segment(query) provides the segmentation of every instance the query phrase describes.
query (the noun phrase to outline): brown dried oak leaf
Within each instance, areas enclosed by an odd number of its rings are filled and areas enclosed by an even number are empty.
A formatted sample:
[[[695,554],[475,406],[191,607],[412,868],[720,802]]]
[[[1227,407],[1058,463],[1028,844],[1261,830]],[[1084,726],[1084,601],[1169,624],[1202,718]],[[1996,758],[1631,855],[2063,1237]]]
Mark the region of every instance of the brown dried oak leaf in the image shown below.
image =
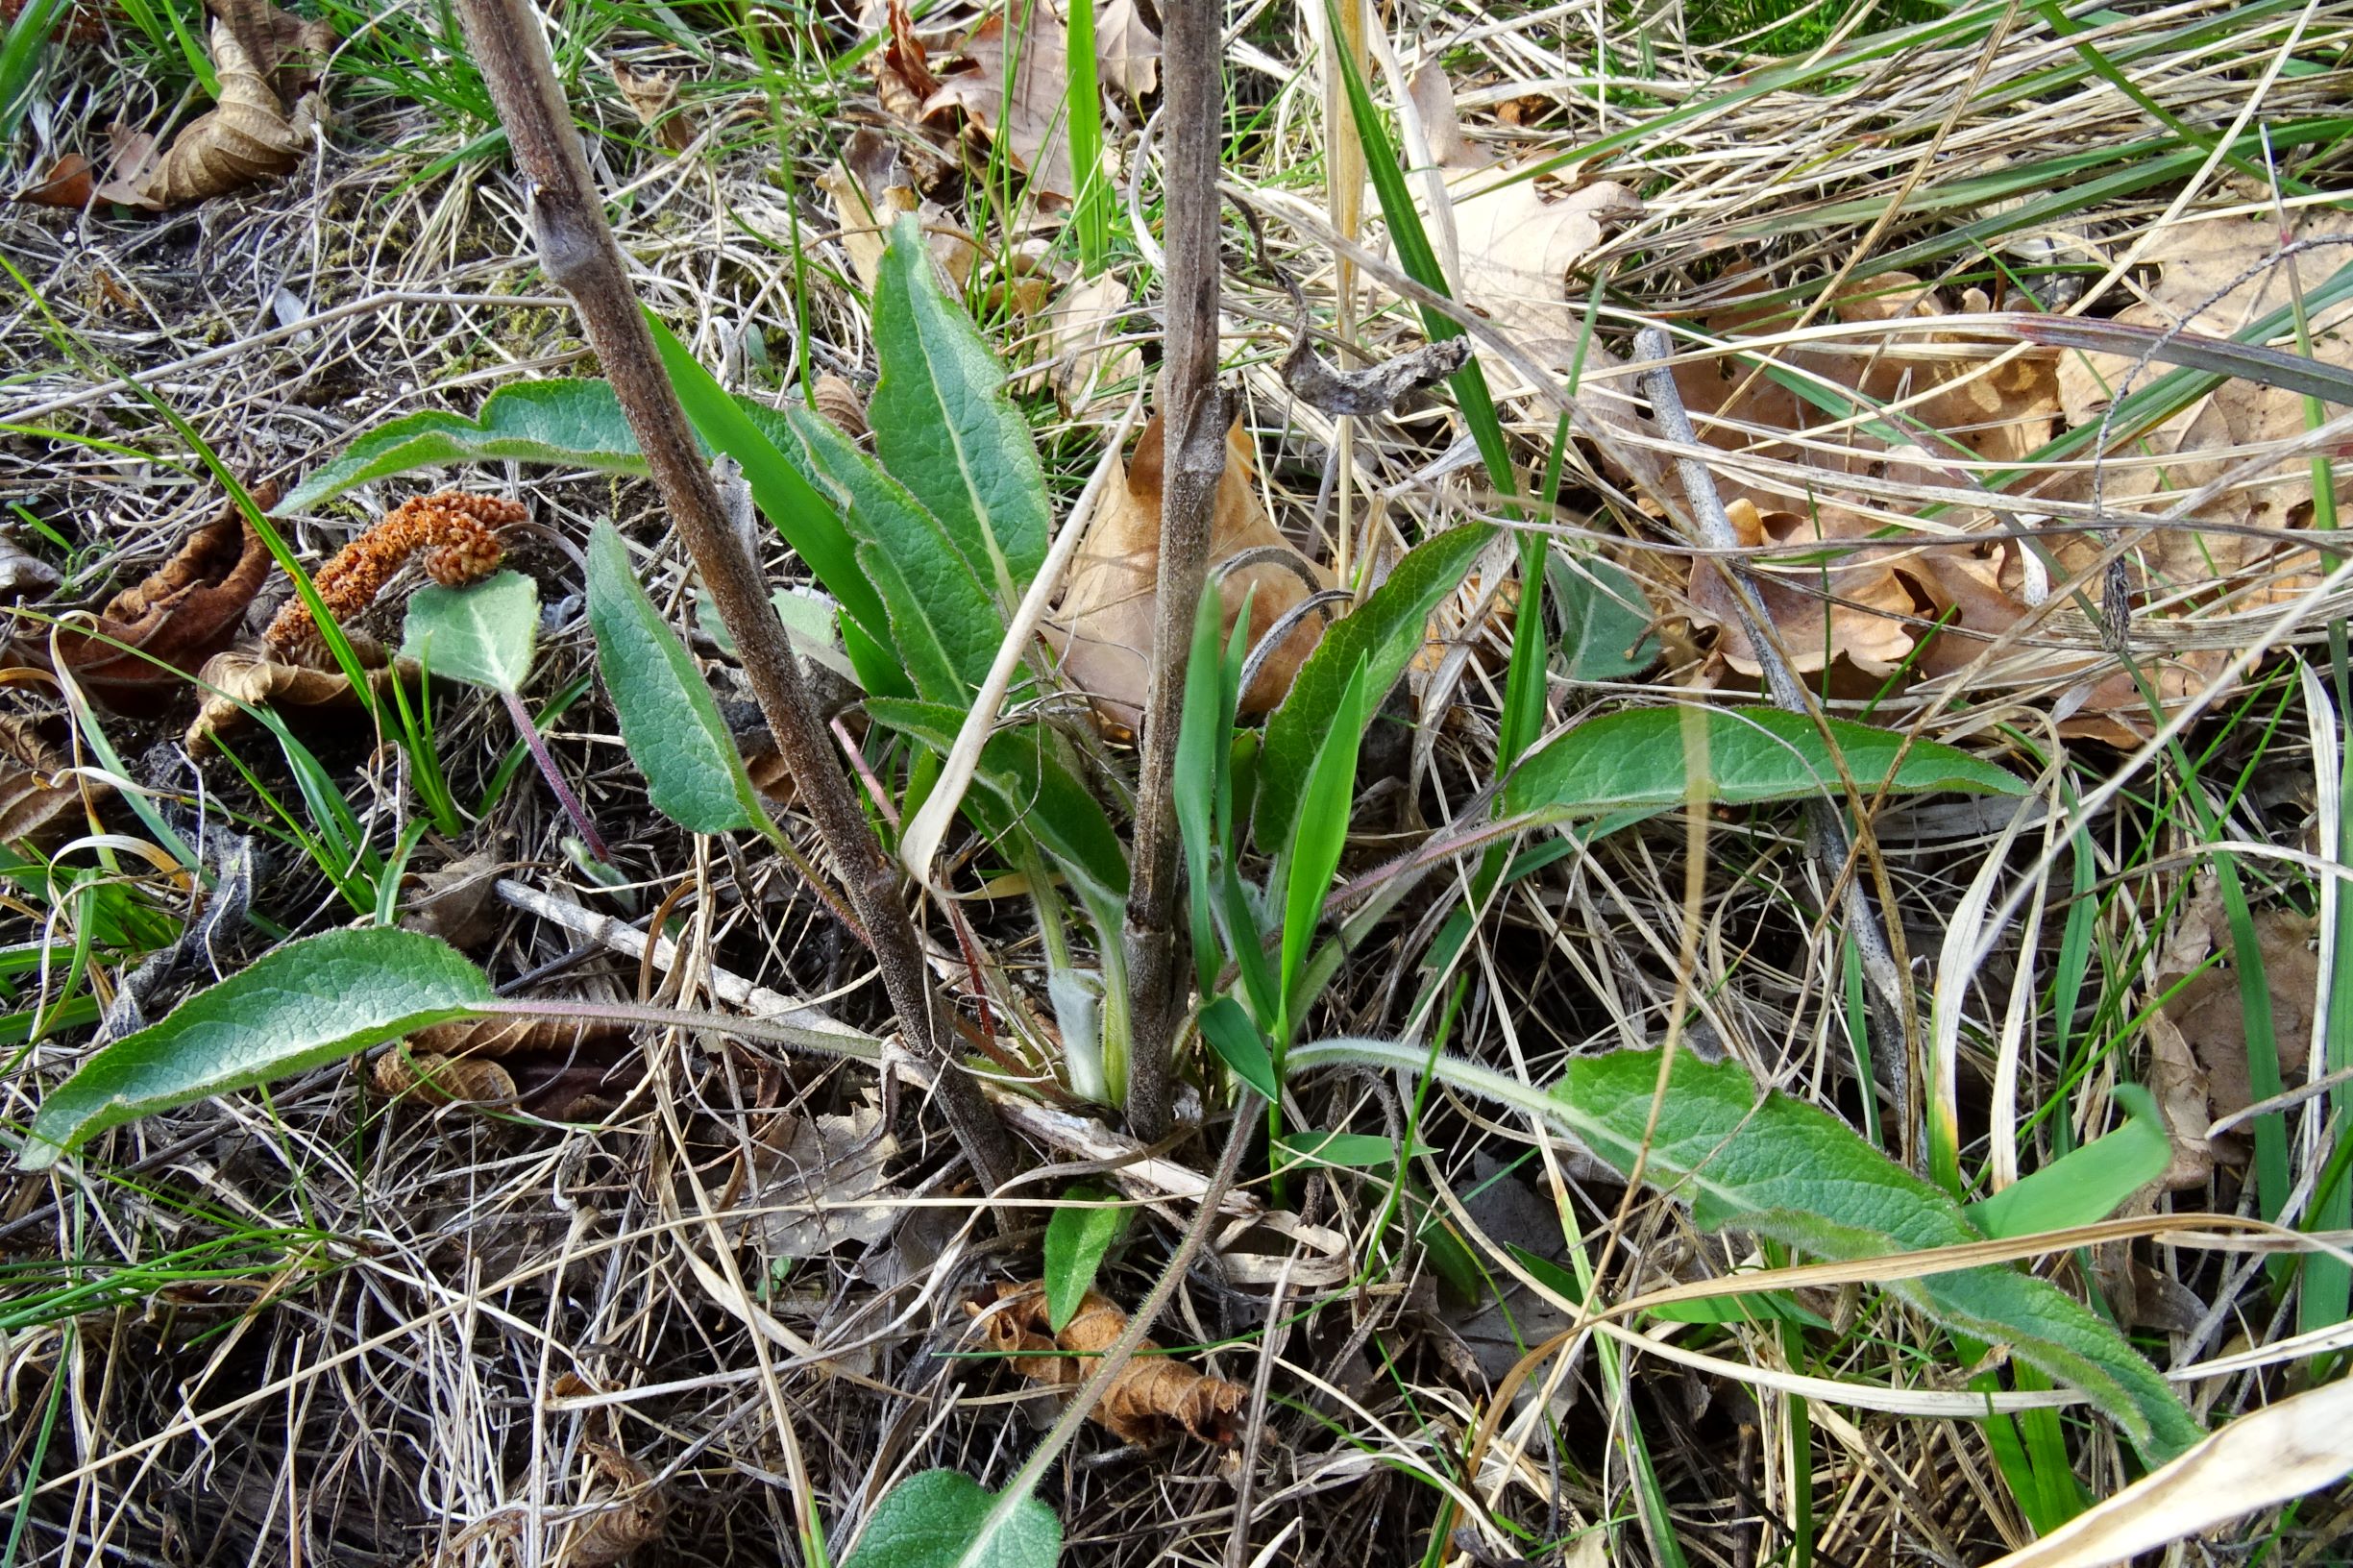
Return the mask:
[[[1123,1441],[1148,1446],[1184,1432],[1204,1442],[1229,1447],[1238,1437],[1237,1424],[1247,1391],[1232,1382],[1196,1372],[1156,1353],[1160,1347],[1148,1337],[1140,1343],[1137,1356],[1117,1373],[1090,1416]],[[1042,1282],[1024,1286],[998,1284],[994,1308],[968,1301],[967,1311],[978,1320],[988,1348],[1012,1355],[1015,1369],[1032,1382],[1074,1388],[1093,1371],[1092,1358],[1107,1350],[1128,1327],[1128,1313],[1106,1296],[1091,1290],[1059,1336],[1051,1334],[1044,1286]]]
[[[57,659],[85,692],[120,712],[152,713],[176,694],[193,669],[232,643],[272,566],[268,549],[233,502],[193,533],[161,567],[102,606],[94,632],[60,631],[53,640]],[[253,498],[264,510],[277,500],[275,485],[256,486]]]
[[[166,147],[147,133],[116,128],[113,174],[95,193],[102,200],[160,210],[237,189],[291,170],[300,162],[324,104],[315,94],[321,66],[337,38],[325,23],[304,21],[259,0],[213,0],[217,18],[208,42],[219,88],[215,108],[185,125]]]
[[[1123,472],[1114,471],[1082,544],[1059,610],[1045,634],[1062,656],[1062,674],[1068,683],[1093,699],[1097,721],[1112,733],[1130,732],[1140,720],[1157,613],[1157,574],[1162,512],[1163,424],[1157,416],[1147,424]],[[1290,545],[1272,524],[1251,480],[1255,449],[1238,422],[1228,432],[1228,461],[1215,494],[1209,556],[1213,580],[1220,583],[1223,629],[1230,632],[1248,597],[1252,648],[1287,612],[1331,582],[1329,575]],[[1263,713],[1283,700],[1298,670],[1321,638],[1321,623],[1311,615],[1291,629],[1263,664],[1238,704],[1244,716]],[[1253,552],[1251,564],[1221,570],[1246,552]]]

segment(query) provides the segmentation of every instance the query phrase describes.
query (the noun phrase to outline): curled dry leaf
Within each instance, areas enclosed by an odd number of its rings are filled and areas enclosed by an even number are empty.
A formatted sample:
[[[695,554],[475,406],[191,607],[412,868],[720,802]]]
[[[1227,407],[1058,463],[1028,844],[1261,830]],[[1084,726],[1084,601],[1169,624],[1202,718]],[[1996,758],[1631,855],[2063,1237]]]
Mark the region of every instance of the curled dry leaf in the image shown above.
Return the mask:
[[[379,1092],[431,1107],[461,1104],[511,1107],[551,1121],[591,1121],[608,1114],[623,1101],[630,1085],[610,1083],[613,1068],[632,1051],[628,1026],[604,1019],[531,1019],[485,1018],[430,1026],[377,1058],[370,1076]]]
[[[11,197],[12,201],[77,209],[87,206],[95,193],[96,184],[92,166],[87,158],[77,152],[68,152],[58,159],[45,173]]]
[[[29,595],[43,594],[59,586],[61,580],[59,571],[26,549],[12,532],[0,529],[0,600],[19,600]]]
[[[24,841],[45,842],[81,803],[81,789],[72,781],[58,778],[69,764],[46,732],[49,725],[41,717],[27,713],[0,714],[0,845],[14,845]]]
[[[435,870],[412,871],[404,877],[399,924],[404,928],[434,936],[463,950],[480,945],[496,933],[500,906],[495,903],[495,883],[507,868],[507,863],[489,853],[461,857]]]
[[[926,50],[916,34],[904,0],[888,0],[877,18],[870,6],[866,18],[878,21],[888,33],[882,47],[868,54],[868,70],[876,82],[877,96],[884,110],[894,117],[912,124],[922,119],[926,100],[940,88],[940,80],[929,67]]]
[[[202,755],[212,749],[215,736],[242,726],[249,706],[322,714],[359,706],[347,677],[337,669],[289,662],[259,647],[230,649],[207,661],[196,678],[203,689],[198,713],[184,734],[184,743],[193,754]],[[413,681],[421,678],[422,671],[412,660],[370,669],[369,679],[375,695],[388,701],[393,679]]]
[[[991,16],[956,46],[961,64],[939,78],[939,86],[921,104],[924,119],[938,119],[958,110],[983,135],[1000,144],[1013,162],[1030,177],[1029,192],[1038,202],[1067,207],[1076,189],[1067,128],[1069,89],[1064,26],[1042,0],[1018,8],[1024,29],[1015,39],[1013,80],[1008,92],[1006,23],[1002,12]]]
[[[817,1257],[846,1243],[868,1244],[888,1237],[904,1214],[905,1191],[889,1181],[884,1171],[899,1148],[876,1107],[866,1104],[846,1115],[824,1115],[793,1120],[780,1147],[772,1140],[756,1153],[760,1168],[738,1208],[753,1213],[754,1236],[763,1254],[772,1260]]]
[[[136,585],[114,596],[99,610],[94,632],[59,631],[54,638],[55,656],[85,692],[115,710],[150,714],[178,693],[192,669],[232,643],[272,566],[267,548],[233,502],[194,532],[163,565]],[[254,500],[264,509],[276,500],[276,486],[265,484],[255,488]]]
[[[1570,302],[1567,275],[1616,228],[1643,216],[1644,207],[1632,189],[1611,181],[1594,182],[1556,195],[1542,189],[1537,179],[1517,165],[1497,163],[1476,152],[1462,136],[1446,74],[1434,60],[1417,71],[1409,88],[1430,136],[1432,153],[1444,172],[1463,298],[1536,355],[1566,364],[1583,335],[1583,305]],[[1413,188],[1429,218],[1427,188],[1418,180]]]
[[[1047,630],[1068,684],[1092,698],[1098,722],[1113,732],[1128,732],[1140,721],[1157,612],[1157,575],[1162,508],[1163,425],[1157,415],[1145,428],[1125,468],[1112,474],[1082,545],[1061,605]],[[1213,580],[1220,583],[1224,627],[1229,632],[1248,599],[1252,647],[1292,608],[1330,584],[1329,575],[1286,541],[1269,518],[1251,480],[1255,448],[1238,421],[1228,434],[1228,460],[1215,494],[1209,556]],[[1287,633],[1239,700],[1242,715],[1262,714],[1278,704],[1321,635],[1321,623],[1311,615]],[[1226,568],[1245,555],[1249,563]]]
[[[958,227],[944,208],[922,199],[899,145],[870,129],[860,127],[846,142],[841,159],[817,181],[832,204],[843,244],[860,285],[870,292],[877,281],[892,224],[900,213],[915,212],[926,235],[927,248],[953,284],[966,284],[981,253],[977,243]]]
[[[1231,1447],[1238,1435],[1236,1425],[1247,1391],[1232,1382],[1201,1373],[1156,1353],[1160,1347],[1147,1337],[1090,1414],[1123,1442],[1151,1446],[1183,1432],[1201,1441]],[[1073,1389],[1094,1370],[1091,1359],[1108,1349],[1128,1327],[1128,1313],[1102,1293],[1090,1290],[1059,1336],[1049,1333],[1049,1308],[1042,1281],[1025,1286],[998,1284],[993,1307],[968,1301],[966,1311],[977,1320],[988,1349],[1011,1355],[1015,1371],[1036,1383]]]
[[[665,1531],[669,1509],[669,1498],[645,1466],[617,1448],[588,1440],[582,1443],[606,1483],[595,1500],[603,1505],[599,1511],[576,1523],[555,1560],[571,1568],[610,1568],[658,1541]]]
[[[288,172],[298,165],[307,145],[309,127],[319,119],[324,102],[311,92],[287,101],[279,94],[283,55],[255,55],[254,39],[278,37],[276,27],[259,22],[241,29],[223,19],[213,25],[209,47],[219,86],[216,107],[184,127],[168,145],[159,149],[153,135],[116,129],[112,176],[94,193],[101,200],[159,210],[221,194]],[[326,31],[325,41],[331,48],[333,33]]]
[[[347,544],[312,579],[324,604],[339,623],[369,607],[378,594],[411,555],[423,555],[426,570],[441,587],[461,587],[493,573],[503,559],[503,548],[493,529],[523,521],[527,512],[520,502],[451,491],[407,501]],[[314,647],[319,639],[307,606],[299,597],[287,601],[266,630],[264,642],[280,653]]]
[[[854,441],[869,434],[868,399],[846,379],[829,372],[818,376],[812,390],[811,405],[837,429]]]
[[[2206,1083],[2208,1120],[2184,1131],[2200,1136],[2211,1123],[2244,1110],[2258,1098],[2252,1086],[2244,1011],[2237,969],[2217,965],[2194,974],[2164,1006],[2162,1013],[2186,1041]],[[2318,959],[2311,944],[2316,922],[2293,910],[2271,909],[2255,912],[2253,923],[2272,1016],[2275,1047],[2284,1087],[2296,1088],[2309,1074],[2319,971]],[[2217,1154],[2234,1164],[2243,1163],[2243,1145],[2238,1134],[2226,1134],[2214,1145]],[[2226,959],[2234,949],[2222,946]]]
[[[693,115],[678,107],[679,88],[677,79],[670,72],[657,68],[640,73],[617,60],[611,64],[611,75],[624,99],[641,125],[653,134],[659,143],[673,153],[682,153],[694,145],[698,133]]]
[[[1914,635],[1904,619],[1915,615],[1913,596],[1891,568],[1885,551],[1860,551],[1835,561],[1786,575],[1767,568],[1754,574],[1758,597],[1794,672],[1818,673],[1842,656],[1869,675],[1892,674],[1914,647]],[[1742,545],[1787,544],[1802,540],[1866,537],[1873,530],[1867,521],[1843,509],[1822,509],[1810,518],[1786,511],[1761,517],[1753,502],[1741,497],[1726,508]],[[1720,654],[1730,667],[1753,678],[1763,669],[1735,610],[1734,599],[1721,569],[1704,564],[1693,570],[1689,596],[1694,623],[1721,628]]]
[[[1138,344],[1117,342],[1132,304],[1127,282],[1115,273],[1108,272],[1091,279],[1077,278],[1042,314],[1042,355],[1051,369],[1046,373],[1060,404],[1078,413],[1097,403],[1121,396],[1140,379],[1143,365]]]

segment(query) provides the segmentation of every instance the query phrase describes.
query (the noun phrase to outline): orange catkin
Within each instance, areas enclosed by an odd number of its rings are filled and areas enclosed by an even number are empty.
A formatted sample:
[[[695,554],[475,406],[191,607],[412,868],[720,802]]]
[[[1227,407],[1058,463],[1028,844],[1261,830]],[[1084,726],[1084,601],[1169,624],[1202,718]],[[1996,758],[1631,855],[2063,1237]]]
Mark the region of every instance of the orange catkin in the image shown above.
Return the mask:
[[[383,586],[409,557],[423,551],[425,570],[443,587],[459,587],[491,574],[503,559],[503,547],[493,530],[498,527],[520,522],[527,515],[521,502],[451,491],[406,501],[344,547],[313,579],[326,608],[340,622],[367,608]],[[301,648],[319,636],[306,604],[298,597],[282,606],[264,635],[269,647],[282,652]]]

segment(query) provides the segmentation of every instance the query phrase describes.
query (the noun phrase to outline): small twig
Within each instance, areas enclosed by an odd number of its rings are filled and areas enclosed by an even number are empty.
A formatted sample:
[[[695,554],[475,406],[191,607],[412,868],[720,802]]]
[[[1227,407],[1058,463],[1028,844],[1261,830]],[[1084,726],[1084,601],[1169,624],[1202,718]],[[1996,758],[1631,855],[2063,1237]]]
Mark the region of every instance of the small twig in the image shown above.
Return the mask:
[[[549,56],[542,19],[528,0],[458,0],[464,31],[529,191],[532,227],[546,274],[570,295],[671,516],[737,649],[750,687],[868,936],[902,1034],[915,1055],[943,1065],[937,1093],[954,1134],[983,1184],[994,1189],[1016,1170],[1015,1148],[973,1082],[942,1044],[919,943],[895,876],[837,759],[782,623],[771,607],[761,575],[733,527],[664,367],[599,198]]]
[[[550,788],[591,854],[601,863],[610,866],[614,859],[577,796],[564,777],[534,719],[516,693],[502,689],[501,693],[515,724]]]
[[[1826,801],[1814,800],[1806,807],[1818,860],[1842,906],[1871,986],[1881,1049],[1873,1053],[1899,1118],[1900,1140],[1908,1161],[1914,1127],[1910,1063],[1913,1007],[1903,968],[1891,949],[1890,936],[1851,870],[1852,853],[1844,817]],[[1653,326],[1637,333],[1636,357],[1647,364],[1639,380],[1662,433],[1678,450],[1675,463],[1703,545],[1716,551],[1736,551],[1740,544],[1706,464],[1694,454],[1701,447],[1666,363],[1674,354],[1667,332]],[[1722,573],[1741,625],[1756,654],[1775,706],[1821,722],[1819,707],[1786,662],[1745,557],[1726,554],[1710,557],[1706,567]],[[1871,798],[1851,775],[1843,756],[1835,746],[1828,749],[1846,789],[1859,802]],[[1892,907],[1891,893],[1880,870],[1880,897]]]
[[[1148,1141],[1164,1136],[1170,1118],[1172,1047],[1182,1002],[1174,918],[1182,857],[1173,780],[1189,636],[1205,583],[1215,493],[1226,465],[1232,397],[1216,386],[1219,286],[1219,151],[1223,119],[1221,7],[1189,3],[1167,7],[1164,16],[1165,340],[1159,393],[1165,454],[1157,585],[1157,615],[1142,719],[1130,892],[1124,923],[1132,1037],[1127,1110],[1131,1130]]]

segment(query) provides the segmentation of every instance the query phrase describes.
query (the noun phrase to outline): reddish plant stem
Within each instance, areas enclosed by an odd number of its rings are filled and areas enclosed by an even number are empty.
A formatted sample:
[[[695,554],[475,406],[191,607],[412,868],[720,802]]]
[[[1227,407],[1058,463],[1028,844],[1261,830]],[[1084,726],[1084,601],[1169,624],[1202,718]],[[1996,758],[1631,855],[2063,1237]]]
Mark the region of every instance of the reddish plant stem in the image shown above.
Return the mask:
[[[610,866],[613,856],[587,815],[584,806],[562,774],[532,716],[516,692],[502,690],[501,694],[515,723],[543,776],[590,853],[600,862]]]

